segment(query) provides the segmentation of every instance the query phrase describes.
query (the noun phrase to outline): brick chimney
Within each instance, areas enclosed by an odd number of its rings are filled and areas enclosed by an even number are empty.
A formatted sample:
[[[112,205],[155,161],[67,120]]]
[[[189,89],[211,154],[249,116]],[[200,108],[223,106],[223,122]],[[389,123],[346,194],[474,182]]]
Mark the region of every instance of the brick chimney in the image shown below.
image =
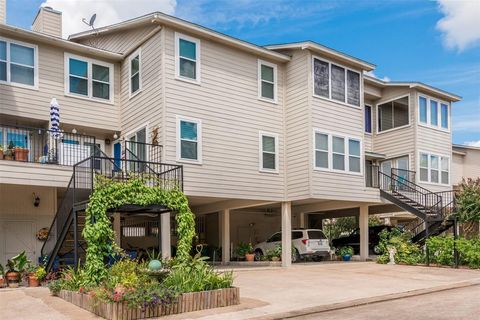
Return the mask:
[[[0,24],[6,24],[6,0],[0,0]]]
[[[59,11],[57,11],[50,7],[41,7],[38,12],[33,22],[32,26],[32,30],[38,32],[44,33],[53,36],[58,37],[62,37],[62,13]],[[0,0],[1,1],[5,0]]]

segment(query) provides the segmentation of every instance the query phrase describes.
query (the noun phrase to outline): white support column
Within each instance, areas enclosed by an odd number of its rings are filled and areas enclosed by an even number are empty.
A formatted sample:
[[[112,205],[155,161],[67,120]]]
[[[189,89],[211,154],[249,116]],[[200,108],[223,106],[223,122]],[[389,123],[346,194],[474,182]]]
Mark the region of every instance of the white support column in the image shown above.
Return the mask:
[[[282,267],[290,267],[292,260],[291,231],[291,202],[282,202],[281,207],[282,241],[282,258],[281,256],[282,263]]]
[[[170,217],[170,213],[165,213],[161,215],[161,231],[160,229],[161,235],[161,247],[162,257],[163,259],[167,259],[171,257],[171,232]]]
[[[363,205],[361,206],[360,207],[359,224],[360,232],[360,258],[362,261],[366,261],[369,255],[369,237],[368,222],[369,218],[368,213],[368,205]]]
[[[302,212],[300,214],[299,212],[300,218],[300,228],[305,228],[307,227],[307,223],[306,218],[307,220],[307,214]]]
[[[121,219],[120,212],[114,212],[114,216],[113,214],[114,219],[113,224],[113,228],[115,235],[115,242],[120,248],[121,244]]]
[[[225,209],[219,212],[219,218],[220,226],[219,224],[220,236],[220,243],[222,250],[222,264],[228,264],[230,261],[230,209]]]

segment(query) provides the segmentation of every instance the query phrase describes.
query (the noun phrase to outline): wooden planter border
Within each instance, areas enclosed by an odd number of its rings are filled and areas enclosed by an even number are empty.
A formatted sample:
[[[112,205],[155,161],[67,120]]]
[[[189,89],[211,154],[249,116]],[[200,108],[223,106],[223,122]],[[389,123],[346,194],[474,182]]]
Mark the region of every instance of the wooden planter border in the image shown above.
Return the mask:
[[[60,290],[59,297],[79,307],[89,311],[99,316],[109,320],[131,320],[149,318],[182,313],[214,308],[236,305],[240,303],[240,290],[236,287],[229,288],[207,291],[187,293],[182,294],[175,299],[172,304],[166,306],[162,305],[147,309],[143,311],[139,308],[130,309],[126,303],[110,303],[98,302],[94,303],[89,295],[72,291]]]

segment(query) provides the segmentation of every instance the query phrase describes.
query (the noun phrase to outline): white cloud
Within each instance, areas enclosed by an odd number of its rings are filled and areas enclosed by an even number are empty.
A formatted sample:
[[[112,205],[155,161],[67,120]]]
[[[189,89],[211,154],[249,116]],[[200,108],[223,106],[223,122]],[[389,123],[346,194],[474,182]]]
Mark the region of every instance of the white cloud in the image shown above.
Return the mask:
[[[379,79],[386,82],[390,82],[392,80],[389,77],[385,76],[383,78],[378,76],[373,72],[375,71],[365,71],[364,74],[365,74],[372,77]]]
[[[476,0],[438,0],[440,10],[445,16],[437,22],[437,27],[443,34],[443,39],[444,45],[448,48],[462,51],[466,49],[480,44],[480,1]]]
[[[100,27],[116,23],[156,11],[160,11],[169,14],[174,14],[176,6],[176,0],[81,0],[46,0],[41,6],[49,6],[54,9],[62,12],[63,24],[63,36],[66,37],[71,34],[87,30],[90,28],[82,22],[83,18],[89,19],[95,12],[97,16],[95,27]]]
[[[470,141],[465,143],[465,145],[470,146],[476,147],[480,147],[480,140],[476,141]]]

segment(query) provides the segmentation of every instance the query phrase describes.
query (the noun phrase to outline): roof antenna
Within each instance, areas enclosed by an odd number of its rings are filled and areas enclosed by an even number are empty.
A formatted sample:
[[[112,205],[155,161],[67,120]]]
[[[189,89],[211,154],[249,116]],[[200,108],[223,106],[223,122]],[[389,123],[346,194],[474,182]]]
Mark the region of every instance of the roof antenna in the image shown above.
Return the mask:
[[[94,23],[96,19],[96,14],[93,14],[88,22],[87,21],[84,17],[81,21],[90,27],[95,31],[94,24]]]

